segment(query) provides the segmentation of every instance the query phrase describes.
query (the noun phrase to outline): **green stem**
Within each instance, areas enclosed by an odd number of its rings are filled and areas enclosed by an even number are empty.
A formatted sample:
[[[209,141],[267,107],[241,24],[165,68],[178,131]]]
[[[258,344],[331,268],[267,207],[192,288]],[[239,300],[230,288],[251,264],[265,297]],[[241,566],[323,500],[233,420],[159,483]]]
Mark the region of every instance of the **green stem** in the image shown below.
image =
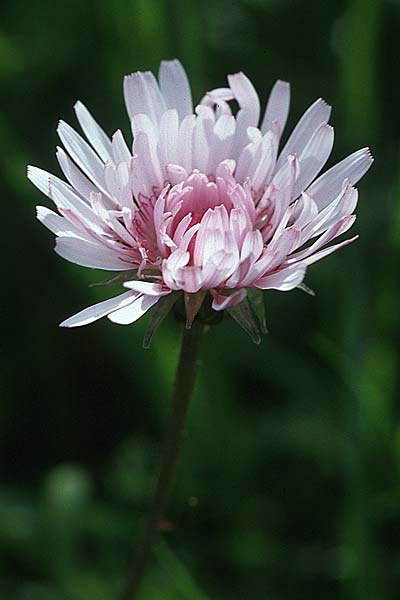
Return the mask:
[[[155,538],[160,531],[165,511],[174,482],[178,460],[178,456],[182,441],[185,421],[194,386],[198,365],[198,357],[203,328],[204,326],[196,321],[190,329],[184,329],[179,360],[176,372],[170,413],[162,446],[160,469],[153,500],[142,539],[130,568],[126,588],[121,600],[133,600],[137,597],[151,557]]]

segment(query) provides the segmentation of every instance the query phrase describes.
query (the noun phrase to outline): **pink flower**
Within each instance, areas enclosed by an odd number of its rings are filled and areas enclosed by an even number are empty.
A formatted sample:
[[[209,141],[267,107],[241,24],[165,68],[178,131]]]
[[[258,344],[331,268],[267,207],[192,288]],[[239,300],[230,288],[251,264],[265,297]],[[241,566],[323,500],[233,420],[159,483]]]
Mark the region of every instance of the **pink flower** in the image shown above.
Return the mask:
[[[216,311],[227,309],[241,321],[240,312],[233,311],[234,305],[245,306],[256,290],[273,289],[285,291],[301,286],[308,266],[354,240],[357,236],[332,245],[326,245],[349,229],[354,221],[358,193],[354,186],[370,167],[372,158],[367,147],[355,152],[317,178],[332,150],[334,134],[328,122],[331,108],[321,99],[316,100],[303,115],[283,147],[279,148],[289,109],[290,92],[288,82],[275,82],[260,124],[260,100],[251,82],[242,72],[228,76],[228,86],[209,91],[193,111],[191,92],[185,71],[178,60],[161,62],[158,82],[151,72],[138,72],[124,78],[124,94],[134,139],[132,152],[119,129],[110,140],[80,101],[74,107],[86,140],[62,120],[57,131],[65,150],[57,148],[57,159],[68,183],[35,167],[28,167],[28,178],[55,203],[58,214],[40,205],[37,209],[38,219],[56,235],[56,252],[71,262],[96,269],[126,272],[115,279],[128,289],[125,293],[85,309],[61,324],[66,327],[84,325],[107,315],[112,322],[127,324],[134,322],[161,299],[166,313],[180,292],[184,291],[189,323],[193,319],[208,291],[212,297],[212,308]],[[234,116],[229,102],[236,99],[239,109]]]

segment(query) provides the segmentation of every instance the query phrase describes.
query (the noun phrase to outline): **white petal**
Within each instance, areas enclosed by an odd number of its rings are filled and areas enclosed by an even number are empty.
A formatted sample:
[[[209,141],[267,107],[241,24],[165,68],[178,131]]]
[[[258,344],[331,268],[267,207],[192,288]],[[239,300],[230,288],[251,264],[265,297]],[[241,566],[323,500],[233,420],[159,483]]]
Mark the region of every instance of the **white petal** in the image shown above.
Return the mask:
[[[275,289],[281,291],[290,291],[296,287],[303,281],[306,270],[306,265],[302,264],[297,264],[285,268],[275,273],[262,278],[255,282],[254,286],[261,289]]]
[[[46,207],[38,206],[36,208],[38,220],[57,236],[76,237],[83,238],[81,237],[86,237],[82,232],[65,218],[52,211]]]
[[[211,109],[208,109],[200,112],[196,119],[196,123],[193,135],[193,168],[197,168],[203,173],[207,171],[207,167],[210,150],[210,141],[212,137],[214,125],[215,123],[214,114]]]
[[[68,237],[60,237],[56,239],[55,252],[62,257],[76,264],[87,267],[115,271],[120,271],[132,269],[135,265],[131,262],[125,262],[124,255],[119,256],[117,252],[115,252],[111,249],[101,245],[80,239]]]
[[[189,174],[192,170],[193,166],[193,134],[196,121],[195,115],[188,115],[183,120],[180,126],[178,140],[177,155],[178,153],[178,162]]]
[[[270,95],[268,101],[264,117],[262,123],[261,128],[262,134],[272,129],[274,122],[278,122],[280,136],[282,134],[287,120],[290,102],[290,84],[287,82],[278,80],[273,87]]]
[[[56,157],[65,176],[74,189],[84,198],[88,200],[92,191],[98,191],[94,183],[87,178],[80,170],[61,147],[57,147]]]
[[[291,256],[289,262],[296,262],[305,258],[314,253],[335,238],[346,232],[353,224],[356,218],[356,215],[350,215],[342,218],[321,235],[311,246]]]
[[[278,170],[286,161],[288,156],[292,154],[299,157],[314,133],[323,122],[327,123],[329,119],[331,108],[324,100],[318,99],[308,108],[299,121],[291,134],[278,159],[276,169]]]
[[[260,114],[260,101],[257,93],[249,79],[242,73],[238,73],[228,76],[228,81],[237,101],[238,101],[240,108],[236,116],[236,130],[235,141],[232,150],[232,154],[231,158],[237,159],[241,153],[243,147],[247,145],[249,140],[248,131],[248,127],[257,127]]]
[[[213,297],[212,308],[217,311],[221,311],[228,308],[231,308],[244,300],[247,295],[246,289],[240,289],[228,296],[227,296],[211,291]]]
[[[328,159],[333,147],[334,139],[334,131],[332,127],[323,122],[315,132],[302,153],[299,162],[300,172],[293,189],[293,198],[297,198],[313,180],[323,167]]]
[[[160,122],[160,132],[159,136],[160,154],[160,158],[163,165],[174,164],[178,163],[177,156],[178,135],[179,125],[179,118],[176,109],[168,109],[163,115]]]
[[[145,184],[145,189],[138,190],[142,192],[151,197],[154,192],[154,187],[162,190],[163,184],[163,176],[159,158],[156,149],[144,132],[139,132],[136,136],[134,142],[134,152],[136,155],[136,160],[133,171],[134,179],[138,174],[140,182],[141,181]],[[135,196],[138,197],[138,192],[135,188]]]
[[[79,196],[74,191],[68,184],[58,178],[43,170],[29,165],[27,175],[29,180],[41,191],[51,199],[56,205],[58,209],[65,209],[76,215],[89,227],[101,232],[103,225],[100,220],[89,205]]]
[[[96,121],[85,106],[79,100],[74,107],[78,121],[88,140],[102,160],[105,162],[113,160],[112,153],[112,148],[110,139]]]
[[[99,303],[85,309],[73,316],[67,319],[60,324],[60,327],[75,327],[85,325],[95,321],[107,315],[112,311],[127,305],[135,300],[136,296],[133,292],[126,292],[115,297]]]
[[[79,167],[93,182],[102,192],[108,195],[105,183],[104,174],[104,165],[98,156],[76,131],[65,122],[60,121],[57,131],[64,146],[71,157]]]
[[[331,254],[341,248],[346,246],[359,238],[358,234],[352,238],[343,241],[337,244],[330,246],[315,253],[310,256],[301,262],[307,265],[314,264],[314,263]]]
[[[112,137],[112,153],[114,160],[116,164],[123,162],[130,164],[132,156],[130,151],[126,143],[123,135],[121,131],[117,130]]]
[[[158,302],[160,296],[153,296],[139,295],[134,301],[134,302],[125,307],[111,313],[107,316],[112,322],[125,325],[133,323],[146,313],[152,306]]]
[[[137,292],[142,293],[149,296],[161,296],[170,293],[170,290],[165,290],[161,284],[154,283],[141,281],[135,281],[130,281],[124,282],[123,286]]]
[[[327,171],[320,177],[308,188],[307,193],[313,197],[320,209],[324,208],[338,196],[342,188],[345,179],[349,179],[351,185],[354,185],[360,180],[370,167],[373,161],[369,148],[363,148],[350,155]]]
[[[236,122],[234,117],[229,115],[224,115],[218,119],[213,129],[213,134],[211,138],[211,142],[209,145],[209,154],[207,168],[207,174],[214,174],[217,166],[229,156],[235,132],[235,126]]]
[[[147,115],[156,126],[166,108],[165,102],[161,93],[157,82],[154,76],[151,72],[137,72],[124,78],[124,94],[127,111],[131,119],[138,113],[143,113]]]
[[[160,65],[159,74],[159,81],[162,95],[163,95],[167,108],[175,108],[181,120],[186,116],[193,113],[193,106],[190,85],[185,70],[179,61],[175,59],[171,61],[162,61]]]
[[[257,127],[260,116],[260,101],[257,93],[252,83],[244,73],[240,72],[232,75],[228,75],[228,82],[234,96],[240,107],[239,115],[241,111],[246,112],[249,121],[247,126],[252,126]]]

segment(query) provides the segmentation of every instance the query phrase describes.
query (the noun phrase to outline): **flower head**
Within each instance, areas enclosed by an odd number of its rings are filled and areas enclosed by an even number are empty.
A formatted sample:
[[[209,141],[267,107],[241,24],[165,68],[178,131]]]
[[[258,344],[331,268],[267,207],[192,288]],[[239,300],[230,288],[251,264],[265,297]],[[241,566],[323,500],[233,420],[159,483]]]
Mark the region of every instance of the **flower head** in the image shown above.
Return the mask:
[[[351,238],[332,245],[327,244],[352,227],[358,194],[354,186],[371,165],[372,159],[367,148],[359,150],[338,163],[316,179],[331,153],[334,135],[328,122],[331,108],[321,99],[316,100],[303,115],[281,150],[280,141],[289,111],[290,91],[288,82],[279,81],[273,86],[262,120],[259,96],[243,72],[228,76],[228,86],[208,92],[194,110],[190,87],[184,69],[177,60],[161,62],[158,82],[151,72],[138,72],[124,78],[124,94],[133,134],[133,148],[128,146],[119,130],[110,139],[81,102],[75,104],[75,111],[86,140],[62,120],[57,131],[65,150],[57,148],[57,159],[68,183],[35,167],[28,167],[28,178],[55,203],[58,214],[40,205],[37,209],[38,219],[56,235],[56,252],[71,262],[93,268],[122,272],[113,281],[122,282],[127,292],[88,308],[63,322],[61,326],[72,327],[87,324],[107,315],[112,322],[126,324],[134,322],[158,302],[156,321],[164,316],[180,293],[184,292],[189,326],[208,292],[212,297],[212,308],[216,311],[227,309],[242,325],[250,313],[257,313],[255,290],[273,289],[285,291],[301,286],[308,266],[357,238]],[[234,115],[230,103],[236,101],[239,110]]]

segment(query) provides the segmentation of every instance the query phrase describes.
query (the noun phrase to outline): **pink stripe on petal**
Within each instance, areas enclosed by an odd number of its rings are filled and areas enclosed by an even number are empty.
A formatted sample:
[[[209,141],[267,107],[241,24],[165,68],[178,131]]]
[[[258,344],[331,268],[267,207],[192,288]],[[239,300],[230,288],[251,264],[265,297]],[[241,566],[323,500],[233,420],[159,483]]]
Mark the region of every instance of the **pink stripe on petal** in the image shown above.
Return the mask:
[[[290,262],[297,262],[307,257],[316,252],[320,248],[335,238],[344,233],[351,227],[356,219],[356,215],[350,215],[344,217],[329,229],[322,235],[309,247],[295,254],[290,257]]]
[[[58,237],[56,240],[55,252],[60,256],[76,264],[92,268],[115,271],[131,270],[134,266],[133,262],[125,262],[124,255],[120,256],[115,252],[110,249],[95,243],[91,243],[82,239],[67,237]]]
[[[57,236],[77,237],[83,239],[89,239],[86,235],[74,225],[64,217],[59,215],[47,208],[42,206],[37,206],[36,208],[38,220]]]
[[[315,253],[301,261],[303,263],[307,265],[307,266],[312,264],[322,259],[336,251],[341,248],[344,247],[358,239],[359,237],[357,234],[356,236],[334,245],[328,247]]]

